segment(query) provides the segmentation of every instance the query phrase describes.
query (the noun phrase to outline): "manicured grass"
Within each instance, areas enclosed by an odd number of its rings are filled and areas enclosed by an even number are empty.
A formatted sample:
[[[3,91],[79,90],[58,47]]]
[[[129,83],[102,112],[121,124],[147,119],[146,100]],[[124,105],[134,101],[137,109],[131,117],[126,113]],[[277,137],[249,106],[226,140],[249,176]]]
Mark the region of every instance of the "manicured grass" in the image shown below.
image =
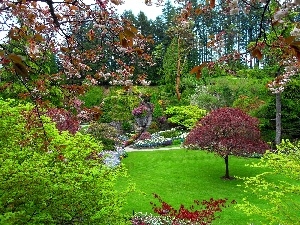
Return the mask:
[[[240,179],[230,180],[224,180],[220,178],[225,172],[225,168],[224,159],[213,154],[202,151],[179,149],[181,150],[174,150],[143,152],[128,152],[128,158],[122,160],[129,173],[130,179],[126,179],[120,181],[120,185],[125,185],[131,182],[136,184],[136,191],[130,194],[127,199],[128,204],[124,206],[124,212],[130,214],[134,211],[149,212],[153,212],[151,208],[150,202],[154,200],[152,193],[160,195],[162,199],[176,208],[181,204],[189,207],[193,202],[193,200],[201,200],[213,198],[228,198],[228,202],[235,201],[240,202],[246,195],[244,191],[243,183]],[[245,165],[258,161],[258,159],[248,158],[238,158],[230,155],[229,162],[230,176],[247,177],[254,176],[264,171],[260,168],[254,168]],[[233,204],[220,214],[220,219],[218,219],[212,224],[222,224],[226,225],[243,224],[249,224],[251,219],[242,212],[235,209]],[[262,205],[263,203],[254,196],[247,194],[248,198],[254,203]],[[257,217],[252,219],[255,221],[261,220]],[[257,225],[262,223],[253,223]]]

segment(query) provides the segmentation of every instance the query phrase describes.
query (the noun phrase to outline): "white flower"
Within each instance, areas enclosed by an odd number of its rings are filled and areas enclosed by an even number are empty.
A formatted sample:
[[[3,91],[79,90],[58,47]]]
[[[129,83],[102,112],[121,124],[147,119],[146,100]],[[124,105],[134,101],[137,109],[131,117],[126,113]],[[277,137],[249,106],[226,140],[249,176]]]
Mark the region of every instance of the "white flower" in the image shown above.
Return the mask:
[[[188,13],[189,12],[185,9],[181,9],[181,13],[184,14],[184,13]]]
[[[291,36],[297,36],[295,37],[300,36],[300,29],[299,29],[296,27],[294,27],[294,28],[290,33]]]
[[[190,24],[189,23],[188,21],[181,21],[181,24],[183,28],[188,28]]]
[[[140,81],[141,84],[147,86],[149,86],[151,82],[152,81],[147,81],[144,79]]]
[[[99,82],[95,79],[93,78],[90,80],[93,85],[99,84],[97,83]]]
[[[124,82],[126,86],[132,86],[133,84],[132,80],[127,80]]]

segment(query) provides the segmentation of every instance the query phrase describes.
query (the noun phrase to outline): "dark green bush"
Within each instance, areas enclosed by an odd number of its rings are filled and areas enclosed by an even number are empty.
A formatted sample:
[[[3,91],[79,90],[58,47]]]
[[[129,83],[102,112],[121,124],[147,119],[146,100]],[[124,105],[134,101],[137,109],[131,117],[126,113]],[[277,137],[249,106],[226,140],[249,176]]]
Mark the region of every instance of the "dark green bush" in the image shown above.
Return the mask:
[[[109,123],[113,121],[120,121],[118,122],[128,121],[133,119],[133,117],[131,113],[132,109],[138,105],[139,105],[140,100],[137,95],[131,94],[117,93],[117,94],[104,98],[102,103],[101,106],[103,113],[100,119],[100,121],[105,123]]]
[[[133,130],[133,121],[122,121],[122,124],[121,125],[123,133],[131,133]]]
[[[79,99],[83,100],[86,107],[90,108],[94,106],[99,106],[101,103],[104,97],[104,92],[102,88],[97,86],[92,86],[94,87],[90,87],[90,89]]]

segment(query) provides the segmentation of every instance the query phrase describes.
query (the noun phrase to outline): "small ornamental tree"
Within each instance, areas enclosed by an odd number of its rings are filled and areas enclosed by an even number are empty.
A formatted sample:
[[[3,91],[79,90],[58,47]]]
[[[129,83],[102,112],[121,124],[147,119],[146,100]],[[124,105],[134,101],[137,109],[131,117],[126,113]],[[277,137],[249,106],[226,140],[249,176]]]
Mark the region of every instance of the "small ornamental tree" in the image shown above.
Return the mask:
[[[255,154],[263,154],[269,147],[265,142],[261,140],[260,132],[258,126],[259,123],[257,119],[248,115],[239,109],[226,107],[215,110],[199,121],[197,125],[188,135],[184,143],[185,146],[206,149],[214,152],[225,159],[226,171],[224,179],[230,179],[228,164],[228,159],[229,155],[244,156],[249,156]]]

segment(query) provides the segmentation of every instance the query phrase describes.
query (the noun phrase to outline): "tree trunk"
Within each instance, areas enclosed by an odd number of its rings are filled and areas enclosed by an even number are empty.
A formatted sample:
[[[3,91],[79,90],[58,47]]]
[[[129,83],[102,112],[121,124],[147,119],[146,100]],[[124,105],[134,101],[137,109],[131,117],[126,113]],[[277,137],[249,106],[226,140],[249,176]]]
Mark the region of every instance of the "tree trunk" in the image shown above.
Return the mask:
[[[178,101],[180,101],[181,97],[180,88],[180,83],[181,67],[181,63],[180,48],[180,39],[178,36],[178,49],[177,68],[176,81],[176,85],[175,90],[176,88],[176,93]]]
[[[282,128],[281,119],[281,93],[276,93],[276,132],[275,143],[276,145],[280,144],[281,140],[281,132]]]
[[[224,159],[225,159],[225,164],[226,170],[224,178],[226,179],[230,179],[229,172],[228,157],[228,155],[226,155]]]

